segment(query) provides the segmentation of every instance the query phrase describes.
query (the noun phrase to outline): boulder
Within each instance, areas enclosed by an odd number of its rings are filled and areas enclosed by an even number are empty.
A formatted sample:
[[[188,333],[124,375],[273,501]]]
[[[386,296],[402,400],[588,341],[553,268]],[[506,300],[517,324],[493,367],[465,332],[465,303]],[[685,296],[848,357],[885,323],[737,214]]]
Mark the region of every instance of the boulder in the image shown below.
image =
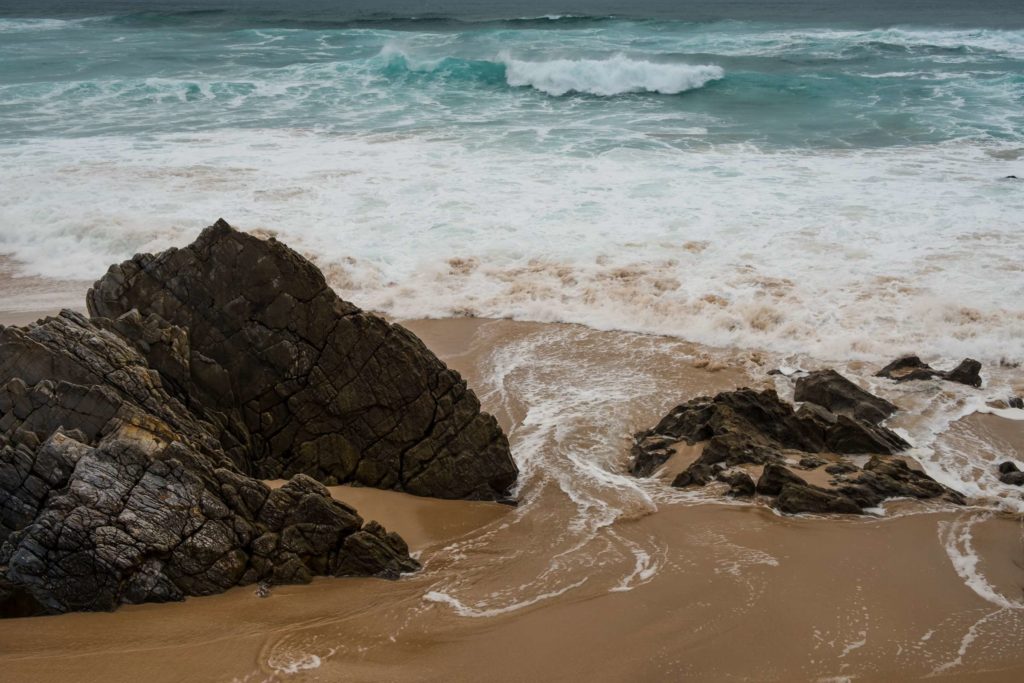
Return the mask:
[[[763,495],[775,496],[779,494],[784,486],[788,484],[794,484],[806,486],[806,481],[783,466],[775,463],[766,465],[756,485],[756,491]]]
[[[923,472],[912,468],[904,460],[873,456],[864,466],[860,475],[852,481],[852,486],[861,489],[860,496],[866,496],[867,502],[874,501],[864,507],[873,507],[886,498],[903,497],[922,499],[942,498],[954,504],[965,504],[965,499],[961,494],[940,484]],[[858,496],[853,490],[840,488],[856,499]]]
[[[799,459],[799,467],[804,469],[811,470],[816,469],[827,464],[827,461],[817,456],[805,456]]]
[[[735,497],[750,497],[754,495],[756,488],[755,483],[748,473],[741,471],[734,471],[719,474],[718,479],[729,485],[728,495]]]
[[[875,376],[888,378],[900,382],[915,380],[924,380],[936,378],[963,384],[977,388],[982,385],[982,379],[980,375],[981,363],[969,358],[963,360],[960,364],[950,371],[944,371],[936,370],[916,356],[908,356],[893,361],[879,371]]]
[[[69,310],[24,327],[0,327],[0,616],[113,609],[119,604],[174,600],[219,592],[236,585],[308,582],[314,575],[396,577],[419,568],[402,539],[331,497],[324,484],[350,482],[448,498],[501,499],[517,476],[505,436],[456,373],[448,369],[410,333],[335,297],[315,267],[282,244],[241,234],[220,220],[189,247],[137,257],[111,269],[88,294],[91,319]],[[287,479],[273,491],[259,479]]]
[[[958,366],[942,375],[944,379],[977,388],[982,386],[982,379],[980,375],[981,363],[976,360],[967,358],[963,360]]]
[[[798,402],[809,402],[822,407],[835,414],[849,417],[876,425],[896,412],[898,408],[891,403],[864,390],[831,368],[812,372],[796,380],[794,400]]]
[[[917,356],[906,356],[893,361],[881,369],[875,376],[891,379],[900,382],[914,380],[924,380],[931,379],[936,376],[937,372]]]
[[[86,295],[90,315],[109,319],[183,396],[191,397],[223,428],[219,436],[238,469],[257,478],[271,479],[305,473],[330,484],[352,482],[433,497],[493,500],[504,498],[518,475],[507,441],[493,417],[482,412],[477,398],[457,373],[445,367],[411,332],[338,298],[315,265],[273,238],[265,240],[237,231],[222,220],[204,231],[192,245],[154,255],[143,254],[112,268]],[[149,335],[129,332],[140,327],[150,330]]]
[[[854,500],[839,492],[806,485],[788,483],[783,485],[779,494],[773,503],[773,507],[788,514],[808,513],[829,514],[862,514],[862,509]]]

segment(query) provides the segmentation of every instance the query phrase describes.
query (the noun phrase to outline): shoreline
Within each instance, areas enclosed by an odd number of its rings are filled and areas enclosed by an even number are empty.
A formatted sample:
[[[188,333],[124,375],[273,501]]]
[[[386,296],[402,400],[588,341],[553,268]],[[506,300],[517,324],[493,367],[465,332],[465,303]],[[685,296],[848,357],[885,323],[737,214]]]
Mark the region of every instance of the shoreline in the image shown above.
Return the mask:
[[[82,680],[202,678],[220,680],[493,680],[587,676],[597,680],[648,680],[679,676],[809,680],[848,676],[868,681],[929,676],[962,680],[1015,680],[1024,670],[1018,644],[1024,635],[1024,608],[1018,607],[1024,546],[1022,517],[990,510],[912,507],[895,500],[888,516],[866,518],[782,516],[761,505],[725,504],[669,487],[663,480],[606,479],[626,466],[628,437],[681,399],[761,381],[740,367],[710,364],[699,346],[672,339],[592,330],[581,326],[465,318],[401,321],[469,382],[509,434],[521,465],[520,506],[436,500],[365,488],[331,487],[332,494],[406,537],[425,568],[398,581],[317,578],[309,585],[274,586],[266,600],[256,597],[253,585],[179,603],[124,606],[115,612],[0,621],[0,667],[17,679],[62,681],[71,656]],[[965,436],[1022,425],[990,414],[967,419]],[[591,452],[595,471],[577,456]],[[530,656],[509,659],[510,649]]]

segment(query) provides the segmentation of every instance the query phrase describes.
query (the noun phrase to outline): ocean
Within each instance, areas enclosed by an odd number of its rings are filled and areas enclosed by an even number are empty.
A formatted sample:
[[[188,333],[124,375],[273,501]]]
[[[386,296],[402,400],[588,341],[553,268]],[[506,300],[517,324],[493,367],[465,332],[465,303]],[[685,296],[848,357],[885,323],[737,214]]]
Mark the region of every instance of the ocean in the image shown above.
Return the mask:
[[[828,359],[885,359],[907,351],[942,359],[1024,360],[1024,179],[1024,139],[1024,4],[1014,1],[859,3],[818,0],[771,2],[291,2],[61,2],[0,0],[0,248],[20,275],[92,280],[112,261],[186,242],[219,216],[244,229],[271,232],[317,260],[340,293],[365,307],[399,317],[480,316],[581,323],[598,328],[667,334],[714,346],[764,349]]]

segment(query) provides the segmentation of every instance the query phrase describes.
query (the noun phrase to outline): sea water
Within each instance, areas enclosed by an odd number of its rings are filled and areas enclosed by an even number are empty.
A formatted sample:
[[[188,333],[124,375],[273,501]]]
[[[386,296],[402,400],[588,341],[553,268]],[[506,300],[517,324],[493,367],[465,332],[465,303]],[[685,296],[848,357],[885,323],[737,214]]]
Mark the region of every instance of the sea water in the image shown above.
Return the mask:
[[[1024,179],[1024,140],[1024,3],[1010,1],[861,3],[814,0],[778,2],[327,2],[108,2],[0,0],[0,247],[22,274],[93,280],[113,261],[187,242],[219,216],[244,229],[271,232],[318,262],[340,293],[367,308],[402,317],[470,315],[584,323],[593,327],[670,334],[706,344],[881,361],[910,350],[932,358],[1024,361]]]

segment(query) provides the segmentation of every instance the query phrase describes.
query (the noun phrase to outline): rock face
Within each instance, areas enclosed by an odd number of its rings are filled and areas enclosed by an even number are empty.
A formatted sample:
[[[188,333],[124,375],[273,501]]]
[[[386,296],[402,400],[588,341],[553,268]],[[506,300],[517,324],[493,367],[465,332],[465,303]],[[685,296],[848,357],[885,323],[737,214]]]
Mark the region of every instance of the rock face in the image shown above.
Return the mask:
[[[316,575],[395,577],[418,567],[401,538],[331,498],[324,485],[351,481],[436,496],[494,499],[504,496],[517,475],[504,435],[461,380],[409,333],[336,298],[316,268],[283,245],[238,233],[221,221],[188,248],[139,257],[111,269],[89,294],[90,319],[70,311],[25,327],[0,327],[0,616],[115,608],[118,604],[174,600],[222,591],[236,585],[306,582]],[[260,478],[290,479],[273,491]]]
[[[974,387],[981,387],[983,381],[980,375],[981,363],[973,359],[965,359],[954,369],[947,371],[936,370],[916,356],[908,356],[894,361],[880,370],[876,375],[900,382],[915,380],[924,380],[936,378],[959,383]]]
[[[890,497],[941,498],[961,504],[964,498],[898,459],[883,458],[910,447],[901,437],[878,423],[897,410],[895,406],[863,390],[834,371],[819,371],[798,379],[796,396],[805,403],[797,410],[781,400],[773,390],[757,391],[747,388],[694,399],[675,408],[652,429],[634,435],[632,472],[637,476],[650,476],[674,454],[674,443],[704,444],[700,455],[671,482],[675,487],[704,486],[716,480],[728,484],[727,496],[759,495],[774,497],[773,506],[783,512],[858,513]],[[821,469],[832,478],[829,487],[812,485],[789,469],[787,463],[797,463],[804,471]],[[843,456],[871,453],[872,457],[862,469]],[[756,486],[748,473],[761,467]]]
[[[506,439],[493,417],[481,412],[479,402],[458,374],[448,369],[411,333],[338,298],[317,268],[284,245],[244,234],[219,221],[188,247],[134,258],[110,269],[88,294],[89,314],[111,319],[134,338],[150,364],[187,396],[195,396],[220,421],[225,450],[242,472],[260,478],[281,478],[304,472],[327,484],[353,482],[434,497],[494,500],[505,496],[518,475]]]

